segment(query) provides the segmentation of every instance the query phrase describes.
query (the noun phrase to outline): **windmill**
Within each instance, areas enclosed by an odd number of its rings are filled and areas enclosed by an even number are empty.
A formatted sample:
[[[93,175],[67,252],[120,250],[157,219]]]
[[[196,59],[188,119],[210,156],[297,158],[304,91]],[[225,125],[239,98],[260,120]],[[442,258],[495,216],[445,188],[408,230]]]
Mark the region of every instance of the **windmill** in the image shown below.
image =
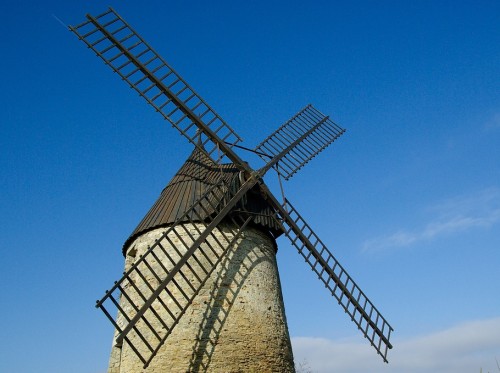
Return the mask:
[[[121,16],[110,8],[98,16],[87,15],[85,23],[69,28],[194,146],[194,151],[162,193],[159,198],[124,245],[125,269],[123,274],[96,304],[115,327],[109,372],[166,371],[241,371],[294,371],[293,359],[287,327],[275,257],[277,236],[284,234],[330,293],[386,363],[393,329],[286,197],[280,203],[262,179],[271,168],[277,172],[279,180],[291,178],[297,171],[346,131],[310,104],[305,107],[252,150],[242,146],[240,137]],[[251,150],[264,161],[264,166],[255,170],[237,154],[236,149]]]

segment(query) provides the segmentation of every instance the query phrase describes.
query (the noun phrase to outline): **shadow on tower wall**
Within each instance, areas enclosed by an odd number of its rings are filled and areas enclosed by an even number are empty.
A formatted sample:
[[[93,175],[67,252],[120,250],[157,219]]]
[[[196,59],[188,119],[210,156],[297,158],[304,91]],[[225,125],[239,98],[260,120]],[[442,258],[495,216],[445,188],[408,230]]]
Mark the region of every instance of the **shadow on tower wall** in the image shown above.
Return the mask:
[[[265,262],[270,263],[272,267],[276,267],[274,248],[263,244],[252,241],[252,245],[238,245],[232,248],[223,260],[211,291],[203,317],[192,353],[189,369],[190,372],[206,372],[209,367],[220,336],[228,317],[245,282],[258,265]]]

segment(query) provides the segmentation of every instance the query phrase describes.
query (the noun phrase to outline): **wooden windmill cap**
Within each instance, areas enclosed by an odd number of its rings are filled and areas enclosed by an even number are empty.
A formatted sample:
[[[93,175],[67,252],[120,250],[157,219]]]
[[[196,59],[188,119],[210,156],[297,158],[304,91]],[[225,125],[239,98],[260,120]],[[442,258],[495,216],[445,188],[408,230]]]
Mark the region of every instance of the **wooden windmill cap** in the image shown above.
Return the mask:
[[[170,226],[185,214],[188,209],[206,192],[208,188],[219,182],[222,177],[224,183],[235,190],[239,188],[241,180],[237,177],[240,170],[233,164],[217,165],[206,153],[201,146],[197,146],[173,178],[163,190],[157,200],[124,244],[122,249],[124,256],[130,244],[141,235],[156,228]],[[274,209],[267,203],[259,192],[257,186],[250,190],[242,201],[234,207],[234,211],[244,206],[245,210],[251,213],[253,217],[251,224],[276,238],[283,233],[275,217]],[[204,221],[208,221],[215,216],[215,211],[212,207],[205,211],[198,211]],[[191,215],[191,221],[201,221],[201,219]],[[186,217],[178,222],[189,222]]]

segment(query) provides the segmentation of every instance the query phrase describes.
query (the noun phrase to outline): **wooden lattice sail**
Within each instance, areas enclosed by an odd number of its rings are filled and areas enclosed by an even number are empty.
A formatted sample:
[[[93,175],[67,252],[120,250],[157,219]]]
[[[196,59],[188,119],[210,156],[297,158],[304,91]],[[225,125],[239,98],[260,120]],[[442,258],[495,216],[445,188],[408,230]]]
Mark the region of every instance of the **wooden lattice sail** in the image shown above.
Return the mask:
[[[266,306],[276,310],[273,329],[266,332],[279,348],[266,349],[282,367],[267,366],[255,356],[265,353],[251,348],[260,332],[252,320],[254,334],[240,342],[242,351],[249,351],[235,360],[237,364],[247,364],[256,371],[293,371],[292,355],[283,310],[275,259],[256,247],[275,247],[274,239],[284,232],[313,271],[386,363],[392,328],[381,314],[288,200],[280,202],[271,192],[262,179],[271,168],[287,180],[346,131],[311,105],[307,106],[252,150],[264,160],[265,165],[255,171],[234,151],[240,146],[241,138],[127,22],[111,8],[103,14],[96,16],[87,15],[87,21],[70,29],[129,85],[180,132],[196,149],[125,244],[123,253],[127,255],[126,272],[97,304],[116,328],[112,361],[123,361],[133,355],[132,371],[151,366],[152,371],[169,365],[175,356],[184,356],[181,371],[219,369],[224,360],[234,359],[228,351],[217,356],[216,351],[224,351],[224,325],[231,325],[231,313],[250,319],[266,314]],[[259,279],[250,280],[252,271],[256,271],[259,254],[275,262],[262,278],[273,278],[269,297],[255,301],[260,307],[250,307],[240,315],[234,305],[245,288],[248,294],[258,294]],[[184,357],[186,345],[177,343],[176,329],[188,328],[190,317],[204,307],[202,301],[224,303],[203,314],[212,316],[220,321],[209,323],[207,318],[192,317],[200,332],[190,342],[191,360]],[[229,264],[236,253],[245,251],[232,268]],[[227,276],[236,280],[230,290],[224,290],[229,280]],[[219,298],[220,293],[231,296]],[[251,296],[243,302],[251,302]]]

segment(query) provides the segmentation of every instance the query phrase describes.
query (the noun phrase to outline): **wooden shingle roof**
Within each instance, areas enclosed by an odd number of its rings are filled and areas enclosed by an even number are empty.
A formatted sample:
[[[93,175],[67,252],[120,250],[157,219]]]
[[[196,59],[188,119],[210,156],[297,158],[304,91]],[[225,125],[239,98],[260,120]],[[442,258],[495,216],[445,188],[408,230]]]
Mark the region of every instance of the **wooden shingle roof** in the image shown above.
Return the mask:
[[[124,244],[123,249],[124,256],[129,245],[140,235],[156,228],[170,226],[180,218],[202,195],[211,186],[217,183],[222,179],[224,183],[234,190],[239,188],[239,169],[233,164],[217,165],[200,147],[195,147],[195,149],[183,165],[161,193],[157,200]],[[253,225],[269,233],[274,237],[279,236],[282,232],[279,225],[274,216],[274,211],[266,202],[259,192],[257,186],[250,190],[242,201],[234,207],[234,211],[243,208],[253,214]],[[208,212],[199,212],[205,221],[209,221],[215,214],[214,210],[209,208]],[[194,220],[200,220],[190,216]]]

